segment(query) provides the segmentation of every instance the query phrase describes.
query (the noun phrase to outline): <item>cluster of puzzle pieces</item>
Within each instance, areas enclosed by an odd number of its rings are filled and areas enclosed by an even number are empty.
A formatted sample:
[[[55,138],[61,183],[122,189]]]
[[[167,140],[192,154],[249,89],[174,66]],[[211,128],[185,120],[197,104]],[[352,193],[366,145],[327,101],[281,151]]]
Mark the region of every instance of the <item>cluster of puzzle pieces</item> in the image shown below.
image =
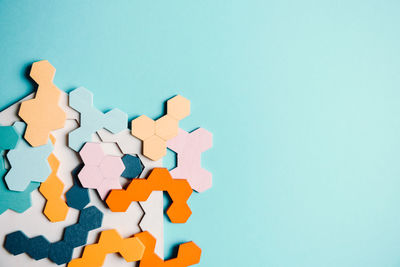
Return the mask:
[[[143,115],[128,122],[128,115],[117,108],[104,113],[94,106],[94,95],[87,89],[81,86],[67,94],[54,84],[55,69],[47,60],[32,63],[30,76],[37,84],[37,91],[6,109],[0,112],[0,225],[0,236],[3,240],[4,249],[0,251],[0,266],[39,266],[64,265],[72,267],[87,266],[126,266],[153,267],[184,267],[200,263],[201,249],[193,242],[180,244],[175,258],[164,260],[163,217],[167,216],[172,223],[186,223],[192,214],[188,201],[193,192],[204,192],[212,186],[212,174],[201,166],[201,154],[212,147],[212,134],[203,128],[199,128],[189,133],[179,127],[179,121],[190,115],[190,100],[178,95],[168,100],[166,114],[155,120]],[[163,168],[162,160],[169,149],[176,153],[176,166],[171,170]],[[172,201],[164,215],[163,192],[167,193]]]

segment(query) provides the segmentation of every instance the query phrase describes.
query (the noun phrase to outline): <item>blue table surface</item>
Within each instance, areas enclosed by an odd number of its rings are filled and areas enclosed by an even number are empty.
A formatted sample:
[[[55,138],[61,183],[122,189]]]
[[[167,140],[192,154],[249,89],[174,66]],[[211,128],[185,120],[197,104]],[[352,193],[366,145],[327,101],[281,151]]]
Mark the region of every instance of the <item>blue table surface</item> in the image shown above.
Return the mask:
[[[34,90],[35,85],[27,76],[27,70],[33,61],[48,59],[57,69],[55,83],[67,92],[79,86],[85,86],[95,94],[95,105],[104,111],[117,107],[129,114],[130,119],[143,114],[156,118],[162,114],[164,101],[179,93],[192,101],[192,115],[181,122],[181,127],[189,131],[201,126],[214,133],[214,148],[203,155],[203,166],[213,173],[214,188],[201,194],[194,193],[190,201],[193,214],[186,225],[173,225],[166,220],[165,234],[166,255],[173,255],[173,247],[179,243],[193,240],[203,249],[200,266],[337,267],[400,267],[400,66],[400,1],[346,0],[306,0],[302,1],[276,0],[160,0],[150,1],[128,0],[70,0],[66,1],[28,0],[0,0],[0,109],[5,107]]]

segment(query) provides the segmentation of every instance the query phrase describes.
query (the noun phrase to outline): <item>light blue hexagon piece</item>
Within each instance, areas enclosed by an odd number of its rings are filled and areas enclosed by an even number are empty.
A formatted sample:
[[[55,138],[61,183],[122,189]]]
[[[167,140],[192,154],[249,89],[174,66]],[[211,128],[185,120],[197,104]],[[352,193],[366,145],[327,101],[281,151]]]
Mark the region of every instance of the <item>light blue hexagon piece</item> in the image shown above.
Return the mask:
[[[51,173],[51,169],[47,160],[47,159],[53,150],[53,146],[50,139],[46,145],[35,147],[30,146],[25,140],[21,138],[16,147],[8,152],[7,158],[11,166],[11,168],[4,178],[7,185],[8,189],[21,192],[26,190],[31,182],[44,182]],[[13,126],[20,136],[22,136],[26,127],[26,124],[22,122],[15,122]]]
[[[80,113],[80,127],[77,129],[69,133],[68,140],[69,147],[77,151],[81,149],[85,142],[91,141],[92,135],[97,131],[104,128],[113,133],[117,133],[127,128],[128,119],[127,114],[118,109],[113,109],[106,113],[101,112],[93,106],[93,93],[83,87],[80,87],[69,93],[69,106]]]

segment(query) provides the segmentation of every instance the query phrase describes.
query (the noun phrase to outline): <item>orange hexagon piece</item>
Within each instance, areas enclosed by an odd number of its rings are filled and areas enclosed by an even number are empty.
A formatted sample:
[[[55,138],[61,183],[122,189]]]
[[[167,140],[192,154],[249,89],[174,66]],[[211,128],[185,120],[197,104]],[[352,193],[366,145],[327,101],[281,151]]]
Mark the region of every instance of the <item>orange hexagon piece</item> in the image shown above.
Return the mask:
[[[62,198],[63,191],[64,185],[57,175],[57,173],[60,163],[54,154],[49,154],[48,161],[52,171],[48,178],[40,185],[39,190],[42,195],[47,199],[46,204],[44,209],[44,213],[47,218],[52,222],[64,221],[67,215],[69,210],[68,206]]]
[[[148,232],[142,232],[135,235],[145,246],[145,250],[142,258],[140,261],[139,267],[183,267],[190,266],[196,264],[200,262],[201,254],[201,250],[194,242],[190,242],[184,243],[179,246],[177,257],[175,258],[164,261],[158,255],[154,253],[156,243],[156,239]]]
[[[132,237],[123,239],[115,229],[112,229],[101,232],[98,244],[87,245],[84,249],[83,254],[81,258],[74,259],[70,262],[68,264],[69,267],[94,267],[103,266],[105,258],[107,254],[115,253],[119,253],[127,262],[131,262],[141,260],[143,256],[145,250],[145,246],[138,237]]]
[[[188,200],[193,191],[186,179],[176,179],[172,178],[169,172],[166,168],[154,168],[151,172],[147,179],[133,179],[126,189],[116,189],[112,190],[106,200],[106,203],[113,212],[125,212],[132,201],[146,201],[153,191],[167,191],[172,200],[172,205],[167,209],[167,214],[172,223],[185,223],[191,215],[191,211],[187,203]]]
[[[57,129],[63,128],[66,120],[66,112],[58,105],[61,93],[60,89],[54,85],[53,80],[55,72],[55,68],[46,60],[33,63],[30,75],[32,78],[38,85],[37,93],[34,99],[27,100],[21,103],[19,112],[19,116],[26,122],[27,126],[24,137],[28,143],[35,147],[45,145],[48,141],[50,132]]]

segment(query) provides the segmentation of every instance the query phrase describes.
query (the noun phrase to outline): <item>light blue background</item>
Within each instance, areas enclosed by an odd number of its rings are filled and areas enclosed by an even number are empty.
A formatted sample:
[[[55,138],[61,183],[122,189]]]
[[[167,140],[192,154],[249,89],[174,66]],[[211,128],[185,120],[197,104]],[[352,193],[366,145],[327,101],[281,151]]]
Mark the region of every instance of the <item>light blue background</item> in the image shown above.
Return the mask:
[[[166,225],[166,252],[170,255],[172,246],[183,241],[193,240],[204,250],[200,266],[337,267],[400,267],[400,122],[400,2],[387,0],[297,1],[239,0],[92,0],[49,1],[45,0],[0,0],[0,108],[33,91],[33,84],[25,77],[26,67],[36,60],[47,59],[57,68],[55,82],[61,88],[68,91],[81,85],[95,92],[95,104],[103,110],[118,107],[133,117],[146,114],[155,118],[162,114],[163,101],[178,93],[192,100],[192,115],[181,122],[181,127],[188,131],[200,126],[214,132],[214,148],[205,154],[203,164],[214,174],[214,188],[202,194],[195,194],[190,202],[193,213],[187,225]]]

